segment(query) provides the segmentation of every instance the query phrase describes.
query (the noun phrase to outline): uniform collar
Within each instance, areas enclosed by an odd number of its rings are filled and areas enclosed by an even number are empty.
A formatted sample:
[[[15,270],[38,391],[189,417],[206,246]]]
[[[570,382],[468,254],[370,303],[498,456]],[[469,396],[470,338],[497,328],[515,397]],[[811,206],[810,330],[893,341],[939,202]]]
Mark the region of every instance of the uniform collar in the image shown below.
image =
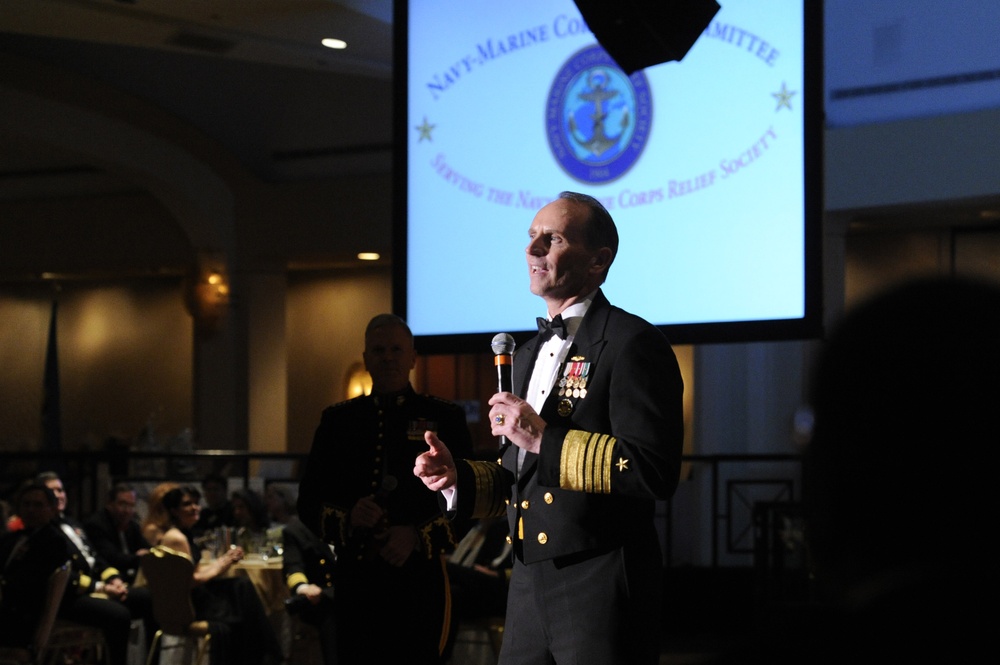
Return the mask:
[[[376,406],[383,407],[402,406],[415,392],[409,383],[405,388],[400,391],[385,393],[379,393],[373,392],[371,396]]]

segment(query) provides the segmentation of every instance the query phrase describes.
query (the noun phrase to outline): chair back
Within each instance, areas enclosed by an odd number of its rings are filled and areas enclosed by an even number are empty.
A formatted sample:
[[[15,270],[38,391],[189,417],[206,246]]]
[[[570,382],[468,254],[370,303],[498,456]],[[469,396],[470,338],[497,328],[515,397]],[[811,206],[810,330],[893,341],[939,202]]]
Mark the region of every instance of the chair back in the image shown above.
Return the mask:
[[[36,630],[33,647],[35,654],[42,654],[49,641],[70,577],[71,571],[70,562],[68,561],[51,572],[48,582],[45,605]]]
[[[70,576],[70,563],[66,562],[54,570],[49,576],[46,587],[44,604],[29,647],[0,646],[0,665],[30,665],[41,664],[46,659],[50,638],[53,632],[57,616]]]
[[[175,635],[188,635],[190,626],[195,620],[195,612],[191,598],[191,589],[193,584],[194,562],[187,554],[159,545],[151,548],[149,552],[140,558],[140,565],[150,592],[154,617],[165,633]]]

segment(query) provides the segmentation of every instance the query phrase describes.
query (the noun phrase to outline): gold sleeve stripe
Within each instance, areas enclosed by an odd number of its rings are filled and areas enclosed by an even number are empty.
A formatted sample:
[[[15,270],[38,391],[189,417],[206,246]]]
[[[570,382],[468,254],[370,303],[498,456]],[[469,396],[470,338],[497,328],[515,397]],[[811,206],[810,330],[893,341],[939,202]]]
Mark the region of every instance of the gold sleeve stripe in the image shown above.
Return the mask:
[[[78,585],[80,589],[86,590],[90,588],[95,581],[89,576],[85,574],[81,573],[78,579]]]
[[[560,488],[590,493],[607,494],[611,492],[611,480],[612,454],[616,441],[615,437],[606,434],[592,433],[576,430],[570,430],[564,439],[560,463]]]
[[[286,582],[287,586],[290,591],[298,584],[307,584],[308,580],[307,576],[303,573],[299,572],[295,572],[288,576]]]
[[[120,576],[120,571],[113,567],[107,567],[101,574],[101,581],[106,581],[110,578],[116,576]]]
[[[477,518],[490,517],[497,517],[503,515],[505,511],[505,505],[502,494],[497,482],[497,475],[491,463],[479,461],[469,461],[468,463],[473,470],[475,485],[475,501],[473,509],[473,517]]]

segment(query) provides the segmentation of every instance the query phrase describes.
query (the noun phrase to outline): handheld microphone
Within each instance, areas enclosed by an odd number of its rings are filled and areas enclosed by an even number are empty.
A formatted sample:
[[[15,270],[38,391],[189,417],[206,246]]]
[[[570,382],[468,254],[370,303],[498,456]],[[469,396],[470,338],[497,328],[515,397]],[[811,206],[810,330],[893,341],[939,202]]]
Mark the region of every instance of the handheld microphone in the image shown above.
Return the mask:
[[[515,340],[509,333],[499,333],[492,338],[491,347],[495,355],[494,363],[497,369],[498,387],[498,392],[513,392],[512,379],[513,352],[515,347]],[[505,447],[508,443],[505,436],[500,436],[500,447]]]

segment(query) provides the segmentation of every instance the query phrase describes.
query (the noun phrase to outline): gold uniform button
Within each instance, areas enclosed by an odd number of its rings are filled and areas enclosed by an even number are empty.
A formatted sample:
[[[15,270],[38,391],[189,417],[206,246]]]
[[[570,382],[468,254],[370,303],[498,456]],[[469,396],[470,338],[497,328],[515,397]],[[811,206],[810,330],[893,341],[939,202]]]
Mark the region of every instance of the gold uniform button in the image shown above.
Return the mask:
[[[552,504],[554,500],[553,496],[550,492],[546,492],[543,497],[544,500],[546,504]]]
[[[507,544],[512,544],[512,537],[509,535],[508,534],[505,538]]]
[[[537,539],[539,543],[543,545],[547,543],[548,537],[547,539],[547,534],[543,532],[541,532],[540,534],[539,532]]]
[[[505,498],[505,500],[504,500],[506,505],[510,505],[510,500],[509,498]]]
[[[527,500],[523,500],[521,503],[521,507],[524,511],[525,510],[529,509],[531,503]]]

